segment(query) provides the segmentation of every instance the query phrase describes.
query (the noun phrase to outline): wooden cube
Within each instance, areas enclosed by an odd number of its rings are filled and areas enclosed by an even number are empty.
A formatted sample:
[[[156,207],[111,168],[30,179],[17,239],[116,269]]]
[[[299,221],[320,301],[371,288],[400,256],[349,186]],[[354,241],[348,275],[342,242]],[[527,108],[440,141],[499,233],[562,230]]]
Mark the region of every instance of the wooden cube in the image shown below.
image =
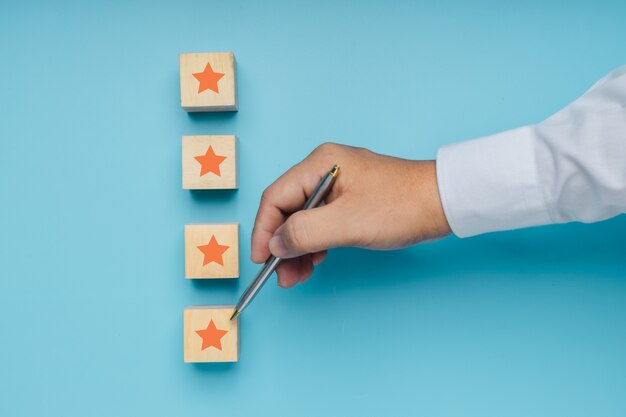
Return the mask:
[[[182,136],[182,173],[183,189],[237,189],[237,166],[236,137],[231,135],[221,136],[203,136]]]
[[[184,308],[184,362],[237,362],[239,349],[238,326],[238,319],[230,320],[234,310],[234,306],[196,306]]]
[[[181,106],[188,112],[211,111],[237,111],[237,105],[235,67],[235,60],[233,52],[220,52],[216,53],[184,53],[179,55],[180,67]]]
[[[239,278],[239,270],[238,229],[238,223],[210,223],[206,224],[195,224],[185,225],[184,231],[185,251],[185,277],[189,279],[196,278]]]

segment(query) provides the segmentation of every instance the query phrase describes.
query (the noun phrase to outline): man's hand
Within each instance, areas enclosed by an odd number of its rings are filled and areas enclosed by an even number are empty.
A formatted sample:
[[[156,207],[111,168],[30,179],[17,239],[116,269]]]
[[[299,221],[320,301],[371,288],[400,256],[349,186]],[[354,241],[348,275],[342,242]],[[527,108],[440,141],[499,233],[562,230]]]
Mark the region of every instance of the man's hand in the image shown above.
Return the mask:
[[[435,161],[413,161],[376,154],[366,149],[327,143],[316,148],[308,157],[285,173],[263,192],[252,235],[252,261],[262,264],[271,254],[284,259],[277,271],[279,286],[290,287],[309,278],[315,265],[321,263],[330,247],[351,246],[374,249],[394,249],[445,236],[451,232],[441,204],[437,183]],[[299,211],[320,180],[335,163],[341,167],[338,177],[323,206],[304,211]]]

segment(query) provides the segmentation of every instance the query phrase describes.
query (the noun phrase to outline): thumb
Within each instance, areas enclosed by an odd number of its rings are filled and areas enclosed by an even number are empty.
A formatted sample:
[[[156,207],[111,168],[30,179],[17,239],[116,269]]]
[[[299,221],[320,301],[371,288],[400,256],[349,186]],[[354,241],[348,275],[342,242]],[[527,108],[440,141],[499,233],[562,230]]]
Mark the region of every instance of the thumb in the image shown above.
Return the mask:
[[[341,208],[336,204],[331,203],[323,206],[294,213],[278,228],[269,242],[270,252],[275,256],[281,258],[292,258],[305,254],[319,252],[334,247],[347,245],[350,238],[341,228],[345,228],[346,222],[342,221],[343,217]]]

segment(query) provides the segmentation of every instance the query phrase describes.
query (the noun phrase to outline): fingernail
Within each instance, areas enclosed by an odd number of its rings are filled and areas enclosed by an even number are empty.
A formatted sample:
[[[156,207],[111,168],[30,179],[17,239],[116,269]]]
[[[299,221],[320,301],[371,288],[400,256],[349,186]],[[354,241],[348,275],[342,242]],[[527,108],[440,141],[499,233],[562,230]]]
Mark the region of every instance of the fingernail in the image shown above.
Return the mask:
[[[288,252],[283,240],[278,234],[270,239],[269,244],[269,248],[271,253],[275,256],[281,258],[287,256]]]

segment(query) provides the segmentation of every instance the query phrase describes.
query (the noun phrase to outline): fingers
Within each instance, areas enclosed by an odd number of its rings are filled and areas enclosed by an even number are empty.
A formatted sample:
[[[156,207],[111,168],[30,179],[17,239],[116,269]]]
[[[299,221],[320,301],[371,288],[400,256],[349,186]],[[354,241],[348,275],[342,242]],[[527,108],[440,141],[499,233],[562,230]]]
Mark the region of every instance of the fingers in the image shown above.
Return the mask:
[[[297,284],[306,281],[312,274],[315,266],[321,264],[327,255],[327,251],[323,251],[297,258],[283,260],[277,269],[278,281],[278,285],[284,288],[289,288]],[[310,263],[306,258],[311,257]]]
[[[269,250],[274,256],[282,258],[292,258],[311,253],[321,252],[334,247],[348,245],[354,242],[354,236],[348,229],[350,221],[347,211],[336,201],[324,206],[294,213],[277,230],[269,242]],[[323,255],[317,255],[316,260],[323,259]]]
[[[298,283],[306,280],[312,275],[314,266],[313,267],[312,255],[306,255],[301,257],[283,260],[277,269],[279,287],[288,288],[292,287]]]
[[[263,263],[270,255],[268,243],[274,233],[285,220],[287,215],[302,208],[307,198],[314,190],[322,176],[326,173],[325,168],[318,168],[314,162],[307,158],[302,162],[289,170],[269,187],[263,193],[252,234],[252,243],[251,258],[254,263]]]
[[[284,221],[286,217],[280,209],[270,201],[264,201],[268,198],[264,195],[261,200],[260,206],[256,217],[251,239],[251,257],[252,261],[258,264],[266,261],[271,254],[269,250],[268,243],[274,232]]]
[[[252,234],[251,260],[256,263],[264,263],[271,254],[269,242],[290,216],[301,208],[332,164],[341,162],[341,146],[333,144],[322,144],[303,161],[289,170],[264,191],[257,214]],[[290,229],[299,227],[301,214],[296,213],[288,224],[285,232],[280,234],[281,238],[273,243],[283,247],[278,249],[282,253],[288,253],[292,259],[285,259],[277,269],[279,286],[290,287],[309,278],[313,272],[313,268],[324,260],[327,247],[340,245],[341,241],[335,237],[323,239],[314,234],[314,239],[310,241]],[[330,226],[334,221],[329,219],[322,229],[322,235],[337,234]],[[308,228],[315,227],[322,219],[315,214],[312,221],[302,233],[309,236]],[[336,198],[336,184],[326,201],[329,202]],[[324,211],[318,215],[335,213],[333,211]],[[318,250],[306,250],[310,247],[319,247]]]

